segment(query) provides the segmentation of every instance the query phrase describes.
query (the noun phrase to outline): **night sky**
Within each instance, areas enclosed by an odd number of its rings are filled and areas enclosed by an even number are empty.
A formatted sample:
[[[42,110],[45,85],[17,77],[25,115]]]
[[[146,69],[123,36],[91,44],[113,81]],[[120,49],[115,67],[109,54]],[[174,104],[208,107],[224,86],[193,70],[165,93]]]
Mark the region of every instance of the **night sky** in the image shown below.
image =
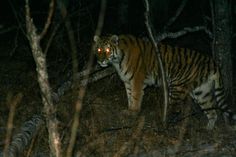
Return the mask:
[[[145,24],[144,13],[145,9],[143,0],[108,0],[106,14],[102,34],[132,34],[139,37],[147,37],[147,30]],[[84,49],[88,49],[95,31],[100,7],[100,1],[96,0],[70,0],[68,1],[64,0],[65,4],[67,8],[68,16],[71,22],[73,31],[74,31],[79,49],[84,52]],[[25,36],[25,17],[24,0],[19,1],[17,0],[6,0],[0,2],[0,23],[1,27],[0,32],[3,31],[0,35],[1,44],[1,49],[11,49],[11,47],[7,47],[5,43],[12,43],[17,39],[20,44],[28,46],[27,40]],[[205,0],[189,0],[180,15],[176,20],[166,31],[173,32],[178,31],[186,27],[191,27],[199,25],[207,27],[211,32],[211,12],[209,2]],[[151,13],[151,19],[155,33],[163,32],[163,29],[168,20],[176,14],[176,10],[180,5],[182,1],[180,0],[169,0],[157,1],[154,0],[150,1]],[[166,42],[197,49],[201,51],[211,51],[211,39],[203,32],[195,32],[176,39],[167,39],[163,41]],[[47,16],[49,0],[36,1],[30,0],[31,13],[38,31],[41,31],[44,25]],[[68,44],[68,39],[65,31],[64,22],[57,5],[55,9],[54,16],[48,33],[42,41],[42,46],[45,46],[51,33],[58,24],[60,25],[56,35],[55,44],[59,41]],[[235,27],[235,11],[234,6],[235,2],[233,0],[232,11],[232,26]],[[5,50],[1,55],[8,56],[9,50]],[[52,44],[51,51],[61,51],[54,47]],[[68,56],[66,51],[61,53],[64,53],[60,57]],[[80,53],[78,57],[84,57],[85,54]],[[29,52],[20,52],[20,54],[26,53],[30,53],[30,49]],[[9,31],[5,32],[8,28],[13,28]],[[17,33],[19,38],[15,39]],[[15,51],[18,51],[18,46]]]

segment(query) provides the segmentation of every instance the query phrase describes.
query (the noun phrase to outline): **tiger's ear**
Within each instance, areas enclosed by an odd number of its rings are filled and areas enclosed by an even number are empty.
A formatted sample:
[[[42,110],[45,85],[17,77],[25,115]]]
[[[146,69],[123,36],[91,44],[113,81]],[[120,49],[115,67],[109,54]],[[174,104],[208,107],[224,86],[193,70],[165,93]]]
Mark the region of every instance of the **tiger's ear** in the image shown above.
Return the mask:
[[[118,45],[119,37],[116,35],[112,35],[110,39],[112,43],[115,43],[113,44]]]
[[[100,39],[100,37],[96,35],[94,37],[94,42],[96,42],[97,43]]]

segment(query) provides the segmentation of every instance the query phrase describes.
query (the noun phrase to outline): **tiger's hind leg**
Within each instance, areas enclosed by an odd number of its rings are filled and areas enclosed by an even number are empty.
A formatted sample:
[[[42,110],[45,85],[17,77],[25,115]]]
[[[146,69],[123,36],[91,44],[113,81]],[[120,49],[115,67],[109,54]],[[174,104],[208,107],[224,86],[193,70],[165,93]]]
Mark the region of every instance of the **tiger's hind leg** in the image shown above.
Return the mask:
[[[223,117],[225,121],[225,123],[231,125],[235,125],[236,121],[236,115],[235,111],[234,111],[228,105],[226,101],[226,97],[224,89],[223,83],[219,75],[218,75],[214,78],[216,78],[215,81],[214,93],[215,97],[216,105],[223,115]]]
[[[217,113],[215,109],[215,100],[213,91],[214,81],[210,81],[210,80],[205,83],[194,89],[191,95],[197,104],[199,104],[199,105],[204,112],[208,119],[207,129],[210,130],[212,130],[214,128],[216,120],[217,120]]]

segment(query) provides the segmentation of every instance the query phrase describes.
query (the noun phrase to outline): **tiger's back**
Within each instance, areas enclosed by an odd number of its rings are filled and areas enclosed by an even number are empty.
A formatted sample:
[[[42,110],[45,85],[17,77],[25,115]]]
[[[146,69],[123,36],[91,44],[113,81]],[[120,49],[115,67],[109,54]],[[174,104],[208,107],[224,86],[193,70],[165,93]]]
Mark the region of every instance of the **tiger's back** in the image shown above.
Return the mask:
[[[162,60],[168,84],[170,101],[180,101],[185,99],[189,95],[199,104],[202,109],[214,108],[217,107],[223,111],[227,117],[234,116],[225,102],[225,94],[219,69],[212,58],[190,49],[174,47],[160,43],[159,47],[161,59]],[[152,43],[147,40],[140,39],[130,35],[121,35],[119,36],[114,35],[100,38],[95,36],[94,40],[96,44],[98,63],[102,66],[106,66],[111,63],[116,69],[120,77],[123,81],[125,85],[128,99],[128,106],[130,111],[139,111],[141,108],[141,104],[144,93],[144,88],[148,85],[160,85],[161,79],[160,75],[161,75],[157,60],[155,49]],[[210,110],[205,113],[208,118],[208,129],[213,129],[217,117],[216,110]]]

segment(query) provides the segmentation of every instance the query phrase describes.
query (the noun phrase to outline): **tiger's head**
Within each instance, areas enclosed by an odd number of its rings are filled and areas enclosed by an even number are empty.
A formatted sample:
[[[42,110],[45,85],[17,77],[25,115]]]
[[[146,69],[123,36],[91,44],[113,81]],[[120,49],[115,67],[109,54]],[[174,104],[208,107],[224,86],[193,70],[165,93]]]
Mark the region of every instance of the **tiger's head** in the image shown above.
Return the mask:
[[[119,62],[119,54],[118,43],[119,37],[116,35],[113,35],[109,36],[103,36],[105,37],[94,36],[95,48],[95,52],[97,59],[97,60],[101,67],[107,67],[109,64]]]

